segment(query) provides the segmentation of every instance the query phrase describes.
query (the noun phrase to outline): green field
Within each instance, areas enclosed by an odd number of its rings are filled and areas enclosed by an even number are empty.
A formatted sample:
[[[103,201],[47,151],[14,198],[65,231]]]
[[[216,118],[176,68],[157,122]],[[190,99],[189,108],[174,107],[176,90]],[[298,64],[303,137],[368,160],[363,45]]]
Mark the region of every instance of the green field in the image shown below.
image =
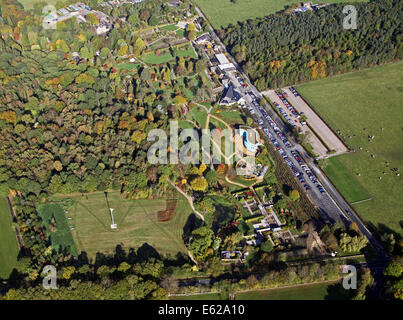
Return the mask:
[[[328,163],[325,169],[326,173],[338,187],[342,192],[346,199],[351,203],[365,200],[370,199],[370,196],[357,180],[342,164],[338,159],[338,157],[333,157],[328,160]]]
[[[170,52],[166,50],[166,52],[161,54],[157,55],[153,52],[151,52],[144,54],[141,58],[144,63],[149,64],[162,64],[167,63],[173,60],[174,60],[174,58]],[[191,46],[188,47],[190,48],[182,49],[178,49],[177,52],[177,56],[186,58],[187,57],[197,58],[196,54]]]
[[[169,31],[175,31],[179,29],[179,27],[175,24],[171,24],[169,25],[168,25],[161,27],[161,29]]]
[[[19,2],[23,5],[25,9],[32,9],[35,3],[40,2],[45,3],[45,5],[57,5],[55,4],[59,1],[57,0],[45,0],[47,1],[41,0],[18,0],[18,2]]]
[[[0,278],[4,279],[8,278],[11,272],[16,265],[19,250],[16,238],[16,234],[12,228],[11,217],[8,204],[5,198],[0,198]]]
[[[287,288],[253,291],[236,294],[236,299],[239,300],[324,300],[328,293],[329,283],[323,283],[321,284],[305,285],[303,286]]]
[[[122,198],[119,192],[109,192],[106,199],[104,192],[90,194],[69,196],[75,203],[65,216],[73,218],[67,222],[74,228],[71,232],[78,251],[85,251],[89,257],[94,257],[97,252],[108,253],[113,253],[117,245],[122,245],[127,250],[139,247],[146,243],[154,248],[161,254],[175,254],[179,252],[187,252],[182,240],[183,229],[189,215],[192,211],[189,207],[188,202],[183,198],[178,199],[176,210],[171,220],[167,222],[160,222],[157,218],[157,212],[166,210],[166,200],[162,199],[150,200],[127,200]],[[114,209],[114,218],[118,228],[114,230],[110,229],[111,221],[107,200],[110,207]]]
[[[215,28],[225,27],[231,24],[235,24],[238,22],[261,17],[283,10],[287,6],[298,3],[301,1],[291,0],[240,0],[233,4],[230,0],[194,0],[208,18]],[[331,3],[350,2],[354,2],[354,0],[330,0]]]
[[[54,203],[48,204],[41,204],[37,206],[38,213],[42,219],[42,222],[46,229],[47,236],[51,240],[52,246],[56,251],[60,252],[66,252],[77,256],[77,251],[64,210],[60,204]]]
[[[343,181],[343,177],[346,173],[335,170],[335,166],[344,167],[352,176],[369,194],[372,200],[352,205],[359,213],[372,227],[382,231],[389,228],[402,234],[401,224],[403,220],[403,213],[401,209],[403,205],[403,176],[398,174],[402,172],[403,166],[403,116],[401,104],[403,100],[403,62],[385,65],[361,71],[303,84],[297,88],[301,94],[329,125],[335,131],[340,130],[340,136],[350,148],[357,151],[340,156],[329,162],[329,167],[325,170],[342,193],[352,201],[363,197],[363,192]],[[368,136],[376,136],[370,143]],[[391,171],[395,167],[400,171]]]

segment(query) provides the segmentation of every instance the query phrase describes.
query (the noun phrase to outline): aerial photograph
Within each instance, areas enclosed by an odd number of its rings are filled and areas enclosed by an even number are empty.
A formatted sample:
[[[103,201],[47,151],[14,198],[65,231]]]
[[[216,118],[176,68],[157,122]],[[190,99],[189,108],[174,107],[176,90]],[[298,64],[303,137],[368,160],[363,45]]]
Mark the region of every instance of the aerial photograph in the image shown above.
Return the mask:
[[[310,2],[283,0],[0,0],[0,306],[23,301],[90,300],[133,300],[129,306],[148,308],[151,319],[179,319],[224,315],[236,318],[250,314],[281,302],[283,307],[301,300],[321,305],[332,301],[362,300],[396,304],[403,298],[403,0],[314,0]]]

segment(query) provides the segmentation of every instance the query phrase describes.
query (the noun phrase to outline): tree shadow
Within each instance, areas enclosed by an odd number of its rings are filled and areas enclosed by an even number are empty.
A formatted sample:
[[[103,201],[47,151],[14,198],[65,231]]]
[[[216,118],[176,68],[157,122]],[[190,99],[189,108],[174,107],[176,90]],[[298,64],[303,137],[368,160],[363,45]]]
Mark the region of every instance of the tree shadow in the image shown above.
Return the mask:
[[[344,289],[341,283],[337,283],[335,284],[329,285],[327,289],[327,293],[324,298],[326,300],[350,300],[353,296],[354,291],[352,290],[348,290]]]
[[[183,240],[185,244],[189,242],[189,238],[191,234],[193,231],[201,226],[202,226],[202,222],[200,218],[196,217],[197,216],[193,213],[191,214],[190,214],[183,228],[182,240]]]
[[[137,256],[139,261],[145,261],[151,259],[149,258],[154,258],[158,260],[161,260],[161,257],[157,250],[153,247],[147,243],[144,243],[142,246],[137,249]]]

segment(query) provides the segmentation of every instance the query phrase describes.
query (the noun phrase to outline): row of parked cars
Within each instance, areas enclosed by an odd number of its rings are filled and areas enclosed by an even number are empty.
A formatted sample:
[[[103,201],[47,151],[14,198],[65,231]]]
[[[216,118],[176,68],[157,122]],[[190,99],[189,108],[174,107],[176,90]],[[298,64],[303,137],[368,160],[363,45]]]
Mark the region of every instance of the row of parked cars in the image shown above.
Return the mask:
[[[274,102],[275,107],[276,106],[279,111],[288,122],[292,128],[295,128],[296,126],[294,122],[292,120],[287,114],[279,105],[278,103]]]
[[[246,87],[247,87],[246,81],[245,83],[238,74],[237,76],[236,74],[236,78],[241,86],[245,88]]]
[[[286,92],[280,93],[276,91],[276,93],[280,99],[284,104],[297,119],[301,118],[300,117],[300,116],[296,111],[289,103],[286,99],[285,96],[286,96]]]
[[[325,190],[319,183],[315,176],[309,168],[303,161],[302,158],[299,153],[295,150],[291,150],[291,153],[304,171],[310,180],[315,184],[319,191],[323,194],[326,192]],[[299,177],[298,177],[300,181],[303,185],[306,190],[309,190],[310,188],[306,183],[304,179]]]
[[[276,138],[270,132],[269,128],[265,127],[263,118],[259,118],[258,123],[262,129],[272,142],[292,171],[296,176],[306,191],[311,189],[304,179],[303,173],[299,171],[293,163],[288,157],[286,153],[281,147]],[[289,149],[292,147],[290,143],[278,127],[264,108],[260,106],[252,92],[248,92],[252,99],[252,102],[255,107],[259,109],[262,115],[268,122],[276,134],[283,142],[285,146]],[[311,171],[308,166],[306,166],[298,152],[295,150],[291,150],[291,153],[312,182],[315,184],[321,193],[325,193],[324,189],[318,182],[316,178]],[[252,107],[248,105],[248,108],[253,115],[255,113]]]
[[[289,90],[293,93],[295,97],[299,97],[299,95],[293,87],[290,87]]]

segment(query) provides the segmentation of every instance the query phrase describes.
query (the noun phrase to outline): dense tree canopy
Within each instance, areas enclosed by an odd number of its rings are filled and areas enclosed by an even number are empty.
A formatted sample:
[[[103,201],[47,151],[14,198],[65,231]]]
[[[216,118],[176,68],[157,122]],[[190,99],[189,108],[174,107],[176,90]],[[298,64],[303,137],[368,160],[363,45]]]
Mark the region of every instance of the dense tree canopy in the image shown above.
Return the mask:
[[[263,90],[268,87],[274,88],[351,71],[403,58],[403,38],[401,26],[401,14],[403,7],[403,0],[375,0],[368,3],[354,3],[358,14],[358,28],[354,30],[343,30],[343,23],[343,4],[335,4],[315,12],[308,12],[292,15],[285,14],[268,16],[263,18],[245,21],[235,26],[231,25],[219,32],[225,43],[230,48],[232,53],[253,81],[259,90]]]

